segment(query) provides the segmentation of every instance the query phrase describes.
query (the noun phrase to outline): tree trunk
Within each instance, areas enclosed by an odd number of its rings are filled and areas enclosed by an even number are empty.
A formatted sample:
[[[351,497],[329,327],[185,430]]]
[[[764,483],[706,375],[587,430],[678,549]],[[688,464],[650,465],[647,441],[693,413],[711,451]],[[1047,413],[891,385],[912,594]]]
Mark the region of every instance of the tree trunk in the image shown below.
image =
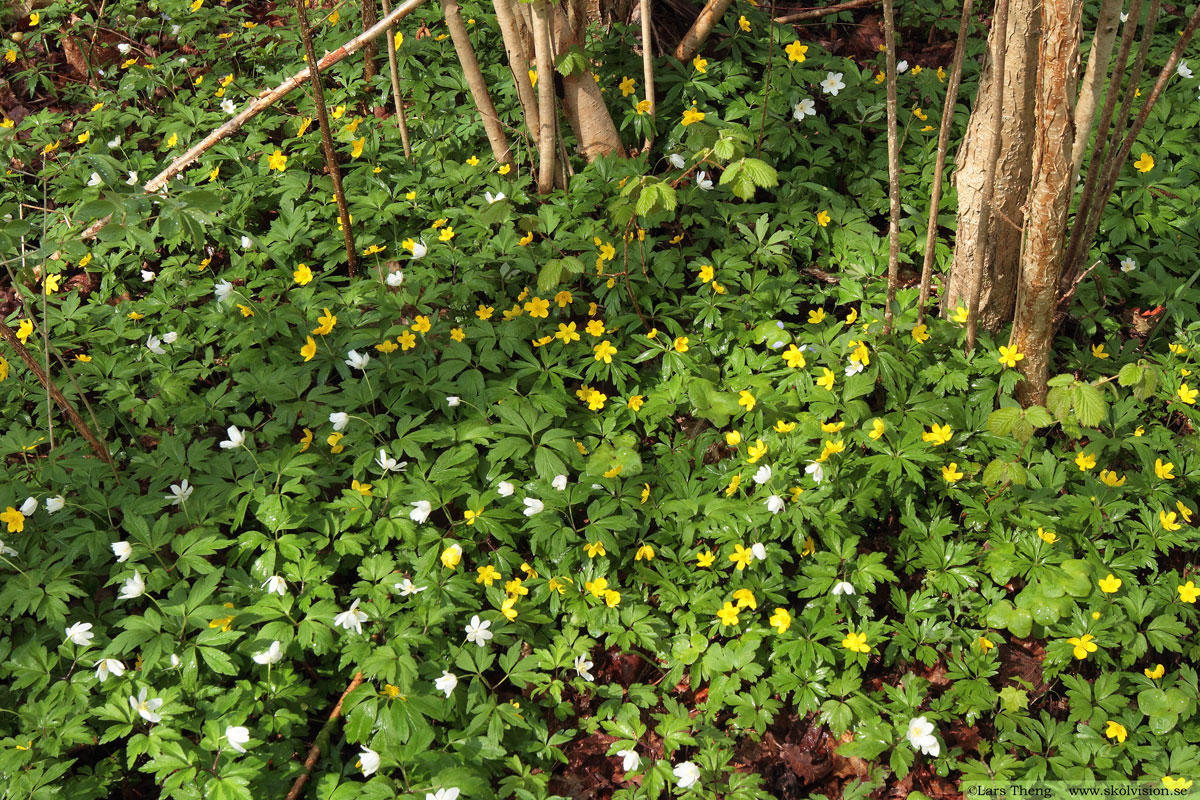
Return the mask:
[[[1046,395],[1048,371],[1058,295],[1058,283],[1063,260],[1067,216],[1073,189],[1071,157],[1074,134],[1070,75],[1078,66],[1081,4],[1075,0],[1042,0],[1042,37],[1037,88],[1036,128],[1034,144],[1034,179],[1030,191],[1026,241],[1021,256],[1021,276],[1011,342],[1025,358],[1018,365],[1025,379],[1017,387],[1018,400],[1025,406],[1043,403]]]
[[[377,73],[378,42],[373,40],[363,47],[364,65],[364,81],[369,84]],[[376,4],[377,0],[362,0],[363,31],[370,30],[378,21],[378,10]]]
[[[675,52],[675,57],[682,62],[690,61],[699,51],[721,17],[732,3],[732,0],[709,0],[701,11],[699,15],[678,45]]]
[[[527,71],[532,57],[527,49],[509,0],[493,0],[499,26],[528,131],[536,139],[540,126],[537,98]]]
[[[618,131],[592,73],[586,69],[582,72],[562,78],[563,90],[562,102],[564,112],[574,131],[578,149],[589,163],[599,156],[614,153],[625,156]],[[580,41],[576,38],[567,15],[560,6],[551,6],[548,10],[551,16],[554,53],[559,56],[573,46],[581,46]]]
[[[488,138],[495,161],[499,164],[508,164],[512,162],[510,145],[504,133],[471,44],[461,13],[458,0],[441,0],[445,20],[468,85]]]
[[[1072,153],[1072,186],[1080,171],[1108,70],[1119,24],[1119,15],[1123,6],[1123,0],[1103,0],[1093,38],[1087,65],[1074,115],[1076,135]],[[1113,79],[1119,82],[1120,76],[1115,74]]]
[[[550,25],[548,17],[552,12],[545,0],[535,0],[532,6],[532,32],[538,75],[538,111],[540,124],[537,136],[537,145],[539,153],[538,190],[539,194],[548,194],[553,190],[555,167],[555,129],[557,112],[555,106],[553,60],[548,32]]]
[[[992,332],[1011,319],[1020,259],[1023,212],[1031,177],[1031,154],[1038,44],[1040,33],[1036,0],[1010,0],[1006,31],[991,30],[988,42],[995,44],[994,37],[1003,36],[1006,62],[1002,96],[1003,122],[998,132],[994,127],[993,64],[986,66],[962,146],[956,160],[955,183],[959,200],[954,256],[942,300],[942,314],[947,314],[960,305],[966,306],[975,277],[977,248],[983,248],[982,282],[979,299],[979,325]],[[982,192],[995,135],[1000,135],[1001,147],[996,172],[991,231],[987,241],[981,239]]]

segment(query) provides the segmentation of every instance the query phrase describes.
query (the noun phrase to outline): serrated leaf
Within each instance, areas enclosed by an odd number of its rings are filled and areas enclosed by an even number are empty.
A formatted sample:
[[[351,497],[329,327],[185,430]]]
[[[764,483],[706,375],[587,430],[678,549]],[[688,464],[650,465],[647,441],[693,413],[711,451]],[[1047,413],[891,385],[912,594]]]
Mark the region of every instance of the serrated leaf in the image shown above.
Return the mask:
[[[746,174],[755,185],[760,188],[771,188],[778,184],[777,172],[774,167],[759,159],[747,157],[742,160]]]
[[[1107,405],[1100,390],[1091,384],[1081,383],[1074,390],[1073,404],[1076,416],[1080,424],[1087,427],[1096,427],[1107,417]]]
[[[993,411],[989,416],[987,422],[987,427],[989,431],[998,436],[1004,436],[1010,433],[1014,426],[1021,416],[1021,410],[1016,407],[1005,407]]]
[[[1139,364],[1130,363],[1123,366],[1119,372],[1117,379],[1119,384],[1124,387],[1129,387],[1141,381],[1144,370]]]
[[[1024,419],[1032,425],[1035,429],[1048,426],[1053,423],[1053,419],[1047,410],[1041,406],[1035,405],[1029,407],[1024,410],[1023,415]]]

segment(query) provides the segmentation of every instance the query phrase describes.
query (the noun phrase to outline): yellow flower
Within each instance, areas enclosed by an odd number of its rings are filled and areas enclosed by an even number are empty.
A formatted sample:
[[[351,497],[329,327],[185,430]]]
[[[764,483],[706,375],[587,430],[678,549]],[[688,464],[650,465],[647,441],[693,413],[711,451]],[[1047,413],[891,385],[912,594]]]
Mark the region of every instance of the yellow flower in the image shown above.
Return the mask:
[[[1057,536],[1054,532],[1046,531],[1040,526],[1037,530],[1037,534],[1040,539],[1048,544],[1052,544],[1057,540]]]
[[[913,116],[922,121],[927,120],[927,114],[919,107],[913,108]]]
[[[722,626],[730,626],[737,625],[739,621],[739,609],[730,602],[726,601],[723,607],[717,611],[717,616],[720,621]]]
[[[929,430],[922,433],[922,440],[935,446],[939,446],[949,442],[953,434],[952,430],[948,424],[942,425],[934,423]]]
[[[676,352],[683,353],[688,351],[689,336],[676,337],[673,343],[673,347]]]
[[[1157,477],[1162,480],[1171,480],[1175,478],[1173,472],[1174,464],[1171,462],[1164,462],[1160,459],[1155,459],[1154,470]]]
[[[942,467],[942,473],[944,480],[948,483],[954,483],[964,477],[964,473],[957,470],[957,462],[951,462],[950,464]]]
[[[417,315],[410,329],[422,335],[429,332],[431,328],[431,324],[428,316],[422,315]]]
[[[32,320],[28,318],[20,321],[16,335],[23,345],[26,343],[28,338],[33,332],[34,328]]]
[[[648,544],[643,544],[637,551],[635,555],[635,561],[645,560],[650,561],[655,557],[655,552],[652,546]]]
[[[1073,646],[1073,653],[1076,659],[1082,660],[1086,659],[1089,653],[1096,652],[1098,647],[1094,642],[1094,636],[1090,634],[1086,634],[1081,637],[1071,637],[1066,641]]]
[[[58,291],[61,280],[61,275],[57,274],[48,274],[44,281],[44,291],[46,295],[50,295]]]
[[[825,210],[820,210],[817,215],[816,220],[819,226],[823,227],[827,227],[831,220],[830,214]]]
[[[956,308],[951,316],[952,321],[959,324],[963,324],[967,322],[969,317],[968,309],[959,304]]]
[[[1123,486],[1126,480],[1126,476],[1119,476],[1115,471],[1107,470],[1101,470],[1099,477],[1104,484],[1111,487],[1118,487]]]
[[[706,73],[706,68],[708,64],[707,60],[698,55],[693,58],[692,64],[697,71],[702,74]]]
[[[302,446],[300,452],[306,451],[311,446],[314,436],[312,431],[308,428],[304,428],[302,437],[300,443]]]
[[[359,493],[361,496],[368,497],[372,496],[372,489],[371,484],[361,483],[355,479],[352,483],[351,489]]]
[[[638,115],[642,115],[651,112],[651,102],[647,99],[636,102],[635,110]]]
[[[9,505],[2,514],[0,512],[0,523],[7,523],[7,533],[19,533],[23,531],[25,519],[25,515],[20,511]]]
[[[466,164],[473,167],[479,165],[479,160],[477,156],[473,155],[466,160]]]
[[[365,143],[365,136],[353,141],[351,154],[353,159],[359,158],[362,154]]]
[[[84,363],[89,363],[92,359],[90,355],[84,354],[77,354],[75,357],[77,361]],[[4,378],[0,377],[0,378],[1,381]]]
[[[400,344],[402,351],[406,351],[412,349],[416,346],[416,338],[410,331],[403,331],[397,338],[397,342]]]
[[[476,510],[468,509],[464,511],[464,518],[466,525],[470,526],[474,525],[475,521],[481,516],[483,509]]]
[[[1091,346],[1092,356],[1098,359],[1105,359],[1109,358],[1109,354],[1104,351],[1105,346],[1102,342],[1101,344]]]
[[[822,308],[818,308],[809,311],[807,320],[809,324],[820,324],[826,317],[826,313]]]
[[[90,131],[85,131],[77,136],[77,144],[85,144],[90,138]],[[168,147],[174,147],[176,136],[173,132],[171,139],[168,143]]]
[[[528,231],[517,243],[521,246],[525,246],[531,243],[534,237],[532,231]]]
[[[327,443],[330,447],[332,453],[335,454],[341,453],[345,448],[345,446],[340,444],[341,439],[344,438],[344,434],[339,432],[334,432],[329,435],[326,440]]]
[[[790,368],[802,368],[806,366],[806,361],[803,352],[795,344],[791,344],[787,350],[782,353],[782,357],[786,364]]]
[[[1107,576],[1099,581],[1098,585],[1101,591],[1106,594],[1111,594],[1118,591],[1122,584],[1122,580],[1110,573]]]
[[[885,72],[881,71],[875,74],[875,83],[879,84],[883,83],[886,78]]]
[[[1139,172],[1146,173],[1153,169],[1155,164],[1154,158],[1147,153],[1143,152],[1137,161],[1133,165]]]
[[[310,127],[313,121],[313,117],[304,117],[298,130],[297,137],[302,137]]]
[[[729,484],[725,490],[725,496],[732,496],[736,491],[740,484],[741,477],[740,473],[734,475]]]
[[[607,590],[604,594],[604,600],[607,607],[612,608],[619,606],[621,599],[620,593],[614,590]]]
[[[549,316],[549,300],[535,296],[530,301],[525,304],[524,309],[532,318],[545,318]]]
[[[560,309],[566,308],[568,306],[573,302],[573,295],[568,291],[564,290],[557,293],[554,298],[554,301]]]
[[[1186,584],[1177,586],[1177,590],[1182,601],[1190,604],[1195,603],[1200,594],[1200,588],[1196,587],[1193,581],[1189,580]]]
[[[532,88],[536,88],[538,77],[538,72],[533,69],[528,70],[528,75]]]
[[[880,439],[885,431],[885,425],[883,421],[877,417],[872,420],[872,429],[868,434],[869,437],[874,440]]]
[[[790,62],[803,63],[806,58],[807,46],[801,44],[800,40],[796,40],[785,47],[785,52]]]
[[[706,117],[705,113],[699,111],[694,107],[685,110],[681,124],[686,127],[696,122],[701,121]]]
[[[711,550],[706,550],[697,554],[696,556],[697,568],[707,568],[711,567],[715,560],[715,556]]]
[[[328,308],[323,308],[323,315],[318,318],[319,325],[311,333],[323,336],[329,334],[332,330],[337,321],[337,317],[331,314]]]
[[[586,581],[584,585],[585,590],[589,592],[595,597],[602,597],[607,588],[608,584],[607,579],[602,576],[592,581]]]
[[[738,609],[747,608],[753,610],[757,610],[757,602],[752,591],[748,589],[744,588],[738,590],[733,593],[733,598],[737,603]]]
[[[482,304],[479,304],[475,312],[477,318],[484,321],[489,320],[493,316],[494,310],[494,306],[486,306]]]
[[[734,564],[736,569],[740,571],[744,570],[753,560],[753,554],[750,548],[746,548],[740,544],[736,544],[734,553],[729,556],[729,560]]]
[[[1194,512],[1180,501],[1177,501],[1176,506],[1180,515],[1185,523],[1190,523]]]
[[[1163,664],[1158,664],[1152,669],[1148,668],[1144,669],[1144,673],[1148,679],[1156,680],[1162,677],[1165,672],[1165,668]]]
[[[1080,451],[1075,458],[1074,461],[1081,471],[1088,471],[1096,466],[1096,456],[1087,454],[1085,451]]]
[[[452,226],[447,226],[439,232],[439,241],[447,242],[453,239],[455,235],[455,232]]]
[[[284,171],[286,167],[287,157],[277,148],[272,155],[268,159],[268,166],[270,170]]]
[[[456,327],[450,330],[450,335],[453,340],[457,342],[462,342],[465,338],[465,332],[461,327]]]
[[[462,555],[462,549],[460,545],[456,544],[451,544],[444,549],[440,556],[440,560],[443,566],[449,569],[453,569],[460,563]]]
[[[14,49],[10,48],[6,50],[4,58],[7,63],[15,63],[17,59],[17,53]]]
[[[781,607],[776,607],[772,615],[769,619],[770,626],[776,629],[779,634],[784,633],[790,626],[792,620],[791,616],[787,610]]]
[[[573,321],[569,323],[559,323],[558,330],[553,337],[560,339],[564,344],[568,344],[574,341],[580,341],[580,336],[576,330],[576,323]]]
[[[592,543],[586,543],[584,546],[585,551],[589,558],[594,558],[598,556],[606,556],[607,554],[603,542],[597,541]]]
[[[254,311],[249,307],[240,303],[235,304],[244,317],[249,317],[254,316]]]
[[[1116,740],[1122,744],[1127,738],[1127,731],[1124,726],[1112,720],[1108,720],[1106,724],[1105,737]]]
[[[1183,403],[1190,405],[1195,405],[1197,397],[1200,393],[1200,389],[1192,389],[1185,383],[1181,383],[1177,391],[1179,397]]]
[[[923,323],[914,327],[911,332],[911,336],[919,345],[929,340],[930,336],[927,331],[929,327]]]
[[[795,429],[797,423],[793,422],[786,422],[781,419],[776,422],[772,429],[779,433],[787,433]]]
[[[737,430],[725,433],[725,440],[728,446],[735,447],[742,441],[742,436]]]
[[[828,368],[823,367],[822,370],[823,373],[821,378],[817,379],[816,384],[832,392],[835,383],[836,377],[834,372]]]
[[[612,364],[612,357],[618,350],[612,345],[609,340],[604,340],[594,347],[595,361],[602,361],[607,364]]]
[[[995,645],[989,638],[982,636],[977,641],[980,648],[985,652],[989,651],[995,647]]]
[[[1175,778],[1169,775],[1164,775],[1162,779],[1163,786],[1170,790],[1182,792],[1192,787],[1193,781],[1189,779],[1179,778]]]
[[[40,14],[35,12],[30,14],[29,19],[29,23],[30,27],[37,27],[40,23]]]
[[[645,401],[644,395],[632,395],[627,401],[627,407],[636,413],[640,410]]]
[[[621,81],[618,88],[619,88],[624,98],[634,93],[636,84],[635,80],[631,77],[625,76]]]
[[[946,74],[943,67],[939,66],[937,70],[937,75],[939,82],[944,82],[946,78]]]
[[[400,348],[399,345],[389,339],[387,339],[375,346],[375,349],[380,352],[387,354],[389,354]]]
[[[756,405],[757,400],[753,394],[748,390],[741,390],[739,393],[738,405],[744,407],[747,413],[752,412]]]
[[[747,463],[753,464],[760,460],[762,456],[766,454],[768,447],[761,439],[756,439],[756,444],[748,446],[748,454]]]
[[[131,319],[136,321],[144,318],[144,315],[140,313],[135,311],[131,311],[127,316]]]
[[[866,640],[866,634],[849,631],[841,643],[843,647],[853,652],[864,654],[870,652],[870,646]]]
[[[748,32],[751,30],[751,26],[749,22],[744,15],[739,17],[738,24],[740,29],[744,32]]]
[[[1000,346],[998,360],[1000,364],[1010,368],[1015,367],[1017,362],[1023,360],[1025,356],[1017,350],[1016,346],[1009,347],[1007,346]]]
[[[501,164],[497,171],[502,176],[509,174],[511,170],[511,165],[507,164]]]
[[[845,421],[836,421],[838,422],[826,423],[821,423],[821,430],[826,433],[835,433],[841,430],[845,427]]]

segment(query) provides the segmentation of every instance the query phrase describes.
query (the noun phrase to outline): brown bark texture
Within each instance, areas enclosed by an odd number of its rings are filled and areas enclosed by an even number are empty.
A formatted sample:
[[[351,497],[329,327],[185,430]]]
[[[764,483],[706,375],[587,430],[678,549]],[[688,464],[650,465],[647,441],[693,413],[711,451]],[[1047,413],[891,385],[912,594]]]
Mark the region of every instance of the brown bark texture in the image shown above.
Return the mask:
[[[599,156],[615,153],[626,156],[618,131],[590,69],[573,75],[562,77],[563,88],[562,107],[575,135],[578,149],[589,163]],[[561,55],[573,46],[581,46],[567,16],[559,6],[550,6],[551,20],[555,55]]]
[[[1034,137],[1034,177],[1030,191],[1026,238],[1021,256],[1021,272],[1011,342],[1024,357],[1018,366],[1024,378],[1017,386],[1018,400],[1025,406],[1044,403],[1055,323],[1059,278],[1064,255],[1064,238],[1073,186],[1071,164],[1074,129],[1070,75],[1077,66],[1079,55],[1078,45],[1082,5],[1075,0],[1042,0],[1042,33],[1037,89],[1036,126]]]
[[[537,145],[539,153],[538,190],[539,194],[548,194],[553,190],[556,155],[555,150],[555,130],[557,113],[554,94],[553,59],[548,31],[551,23],[549,17],[553,13],[545,0],[534,0],[531,23],[537,69],[539,77],[537,91],[540,126],[537,135]]]
[[[497,20],[522,109],[527,129],[536,140],[540,126],[537,99],[528,73],[531,56],[518,26],[518,21],[509,0],[493,0]]]
[[[682,62],[690,61],[699,51],[721,17],[732,3],[732,0],[708,0],[708,1],[691,27],[685,34],[675,51],[675,57]]]
[[[501,125],[468,35],[457,0],[441,0],[445,20],[469,89],[484,127],[495,161],[499,164],[512,164],[511,148]]]
[[[945,316],[961,304],[966,307],[976,270],[976,249],[983,248],[982,282],[979,299],[979,325],[993,332],[1011,319],[1019,265],[1024,206],[1031,177],[1032,126],[1028,123],[1034,113],[1039,29],[1036,0],[1011,0],[1005,32],[993,29],[988,40],[1002,35],[1007,60],[1002,93],[1003,121],[998,132],[994,126],[993,68],[990,62],[985,68],[964,139],[956,158],[955,184],[958,198],[958,210],[954,252],[949,276],[942,297],[942,312]],[[985,242],[979,237],[982,212],[982,193],[994,139],[998,135],[1001,141],[996,173],[990,236]]]
[[[1076,136],[1072,153],[1072,175],[1077,176],[1080,171],[1092,128],[1095,115],[1104,86],[1119,25],[1119,15],[1123,7],[1123,0],[1103,0],[1099,15],[1075,112]],[[1115,76],[1118,81],[1120,76]]]

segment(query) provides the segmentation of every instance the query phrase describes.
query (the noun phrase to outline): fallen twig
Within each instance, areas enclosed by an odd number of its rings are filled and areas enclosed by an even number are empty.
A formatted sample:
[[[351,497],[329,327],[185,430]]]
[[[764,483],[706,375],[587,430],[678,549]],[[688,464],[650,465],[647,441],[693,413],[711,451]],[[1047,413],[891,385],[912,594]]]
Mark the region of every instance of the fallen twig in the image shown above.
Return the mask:
[[[821,8],[807,9],[773,19],[776,24],[787,24],[819,18],[841,12],[876,4],[881,0],[850,0],[848,2]]]
[[[302,773],[297,777],[284,800],[297,800],[314,767],[321,752],[321,744],[331,731],[333,724],[340,716],[343,703],[347,696],[363,682],[363,676],[362,672],[356,672],[354,677],[332,710],[327,720],[311,746],[305,761]]]

